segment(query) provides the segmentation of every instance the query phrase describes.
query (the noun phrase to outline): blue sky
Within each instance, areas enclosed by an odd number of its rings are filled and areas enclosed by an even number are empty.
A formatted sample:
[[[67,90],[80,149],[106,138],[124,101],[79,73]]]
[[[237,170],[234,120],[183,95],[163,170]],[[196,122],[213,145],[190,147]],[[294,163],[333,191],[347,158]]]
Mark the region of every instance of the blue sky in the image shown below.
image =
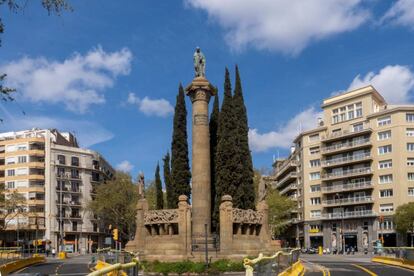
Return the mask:
[[[285,156],[293,137],[302,129],[315,127],[321,100],[335,92],[372,84],[392,103],[410,103],[414,87],[414,1],[342,0],[277,1],[273,0],[230,0],[136,1],[68,0],[74,11],[50,16],[40,7],[40,1],[28,1],[25,10],[13,14],[3,6],[0,11],[5,27],[0,50],[0,72],[8,73],[8,84],[17,88],[16,103],[0,103],[3,121],[0,131],[19,130],[34,127],[52,127],[75,132],[82,144],[100,152],[115,166],[128,170],[135,176],[142,169],[148,178],[152,178],[156,164],[170,148],[172,129],[172,112],[179,83],[188,84],[193,76],[192,55],[196,46],[200,46],[207,58],[207,78],[222,91],[224,68],[228,65],[233,75],[235,63],[239,65],[249,117],[250,139],[255,168],[270,168],[274,155]],[[188,113],[192,112],[187,100]]]

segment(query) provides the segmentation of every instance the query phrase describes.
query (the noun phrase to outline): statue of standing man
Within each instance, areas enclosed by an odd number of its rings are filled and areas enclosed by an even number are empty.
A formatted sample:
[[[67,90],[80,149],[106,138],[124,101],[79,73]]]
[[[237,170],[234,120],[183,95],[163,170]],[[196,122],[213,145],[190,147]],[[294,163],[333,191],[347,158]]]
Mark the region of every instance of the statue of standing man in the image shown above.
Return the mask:
[[[195,73],[195,77],[205,77],[205,69],[206,61],[205,57],[201,51],[199,47],[197,47],[193,57]]]

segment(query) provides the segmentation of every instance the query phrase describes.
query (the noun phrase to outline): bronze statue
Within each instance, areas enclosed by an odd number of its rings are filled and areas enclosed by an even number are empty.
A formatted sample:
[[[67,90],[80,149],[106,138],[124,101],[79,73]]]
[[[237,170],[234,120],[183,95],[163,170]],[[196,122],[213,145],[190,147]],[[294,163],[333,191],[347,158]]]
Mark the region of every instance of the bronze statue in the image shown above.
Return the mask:
[[[196,47],[196,50],[193,57],[195,73],[195,77],[205,77],[205,69],[206,61],[205,57],[201,51],[199,47]]]

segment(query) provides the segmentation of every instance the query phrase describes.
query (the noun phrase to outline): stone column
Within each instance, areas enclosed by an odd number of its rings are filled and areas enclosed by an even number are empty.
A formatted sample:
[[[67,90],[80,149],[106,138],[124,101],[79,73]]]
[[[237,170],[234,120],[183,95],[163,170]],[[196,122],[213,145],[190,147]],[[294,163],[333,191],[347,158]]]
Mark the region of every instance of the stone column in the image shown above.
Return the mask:
[[[232,197],[229,195],[224,195],[221,199],[219,220],[220,218],[220,249],[221,253],[227,253],[232,251],[233,233],[233,213],[232,215],[233,210]]]
[[[190,207],[188,203],[187,202],[188,199],[186,195],[180,195],[179,197],[178,210],[178,216],[179,214],[178,222],[179,234],[182,246],[182,255],[187,255],[191,253],[191,216]]]
[[[135,250],[144,251],[145,249],[145,241],[147,234],[147,230],[145,229],[144,220],[144,215],[147,210],[148,212],[148,203],[146,199],[140,199],[137,204],[136,226],[136,231],[134,240],[128,242],[126,246],[126,249],[132,251],[137,251]]]
[[[207,224],[208,230],[208,234],[210,234],[211,214],[211,196],[210,191],[211,179],[210,175],[211,171],[210,166],[210,136],[209,132],[208,105],[211,96],[215,94],[215,90],[205,77],[196,77],[186,89],[186,94],[190,97],[192,104],[192,229],[194,237],[202,237],[205,233],[205,224]]]

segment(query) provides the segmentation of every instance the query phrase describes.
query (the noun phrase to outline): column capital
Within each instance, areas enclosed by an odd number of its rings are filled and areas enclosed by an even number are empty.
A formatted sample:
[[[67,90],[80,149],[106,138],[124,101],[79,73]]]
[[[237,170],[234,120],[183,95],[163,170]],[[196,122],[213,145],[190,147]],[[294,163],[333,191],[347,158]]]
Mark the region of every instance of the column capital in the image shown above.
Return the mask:
[[[207,79],[203,77],[197,77],[193,79],[193,81],[185,88],[186,94],[186,95],[190,97],[191,101],[194,102],[199,100],[209,102],[211,96],[215,96],[216,92],[215,88],[211,85]]]

